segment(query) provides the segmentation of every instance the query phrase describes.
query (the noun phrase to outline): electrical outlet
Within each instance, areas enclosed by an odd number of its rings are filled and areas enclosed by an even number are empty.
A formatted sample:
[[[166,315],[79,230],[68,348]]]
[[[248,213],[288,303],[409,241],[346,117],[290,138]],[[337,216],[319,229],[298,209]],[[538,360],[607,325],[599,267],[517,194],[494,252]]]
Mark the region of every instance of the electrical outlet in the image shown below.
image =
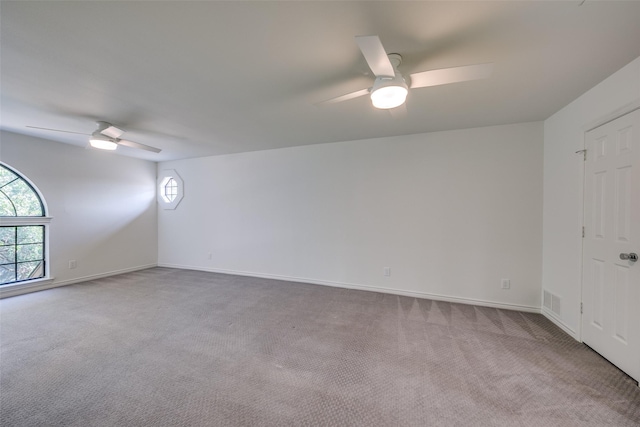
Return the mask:
[[[391,276],[391,271],[390,267],[384,267],[383,272],[384,272],[384,276],[389,277]]]
[[[209,252],[208,255],[208,259],[211,260],[212,258],[212,253]]]
[[[501,288],[504,289],[510,289],[510,279],[502,279],[501,282]]]
[[[75,260],[69,260],[69,265],[68,263],[69,267],[67,268],[71,269],[75,269],[77,266],[77,261]]]

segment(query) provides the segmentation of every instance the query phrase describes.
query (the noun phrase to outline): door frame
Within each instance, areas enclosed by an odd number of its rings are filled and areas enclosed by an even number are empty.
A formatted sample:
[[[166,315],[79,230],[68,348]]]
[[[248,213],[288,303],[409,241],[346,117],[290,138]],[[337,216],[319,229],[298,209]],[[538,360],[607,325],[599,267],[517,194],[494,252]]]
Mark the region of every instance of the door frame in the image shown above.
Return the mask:
[[[587,133],[601,126],[613,121],[634,111],[640,109],[640,97],[634,101],[623,106],[582,126],[582,149],[577,151],[576,154],[583,155],[587,142]],[[581,197],[580,206],[581,204],[581,224],[584,230],[585,224],[585,207],[584,203],[585,199],[586,178],[585,171],[585,161],[581,161],[580,172],[581,178],[580,182],[582,187],[580,191]],[[580,304],[582,304],[584,293],[584,279],[583,275],[584,261],[584,249],[585,241],[583,237],[581,241],[580,261],[579,265],[580,271]],[[580,312],[580,319],[577,326],[577,335],[579,342],[583,343],[583,330],[582,326],[584,313]]]

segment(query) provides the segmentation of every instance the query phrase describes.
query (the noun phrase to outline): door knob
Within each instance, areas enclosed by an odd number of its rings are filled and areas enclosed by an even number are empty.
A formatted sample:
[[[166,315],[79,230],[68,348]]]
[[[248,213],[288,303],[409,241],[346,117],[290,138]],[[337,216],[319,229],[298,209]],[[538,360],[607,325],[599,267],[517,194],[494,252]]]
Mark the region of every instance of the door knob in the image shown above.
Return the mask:
[[[634,262],[638,261],[638,255],[635,253],[621,253],[620,255],[620,259],[623,260],[628,260],[632,262]]]

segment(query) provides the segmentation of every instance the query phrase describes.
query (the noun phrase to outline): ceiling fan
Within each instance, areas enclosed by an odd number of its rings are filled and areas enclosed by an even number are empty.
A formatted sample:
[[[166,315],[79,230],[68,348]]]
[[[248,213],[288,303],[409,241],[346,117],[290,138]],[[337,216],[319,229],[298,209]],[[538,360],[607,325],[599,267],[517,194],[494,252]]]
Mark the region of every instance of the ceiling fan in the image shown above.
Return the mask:
[[[387,54],[378,36],[355,36],[356,41],[370,69],[376,77],[372,87],[350,93],[318,103],[317,105],[326,105],[345,101],[366,95],[370,95],[373,106],[380,109],[392,109],[404,104],[409,89],[413,89],[487,78],[492,74],[493,64],[489,63],[425,71],[410,74],[408,80],[397,70],[402,61],[401,55],[395,53]]]
[[[161,149],[128,140],[119,138],[124,134],[125,131],[116,127],[109,123],[104,121],[96,121],[97,129],[91,134],[55,129],[32,126],[27,126],[25,127],[36,129],[59,132],[70,133],[90,136],[89,143],[91,147],[106,150],[115,150],[118,145],[159,153]]]

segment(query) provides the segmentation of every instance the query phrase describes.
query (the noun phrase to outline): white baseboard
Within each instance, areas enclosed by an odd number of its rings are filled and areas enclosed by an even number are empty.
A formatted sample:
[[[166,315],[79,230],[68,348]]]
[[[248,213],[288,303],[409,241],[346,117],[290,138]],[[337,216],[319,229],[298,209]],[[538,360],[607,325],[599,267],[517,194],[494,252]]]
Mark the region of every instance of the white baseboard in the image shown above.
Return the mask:
[[[560,319],[552,312],[548,308],[542,307],[540,312],[543,315],[553,323],[577,341],[581,342],[577,332],[566,324]]]
[[[265,273],[260,273],[195,266],[159,263],[158,267],[195,270],[243,276],[254,277],[304,283],[350,289],[369,291],[427,299],[464,304],[529,312],[536,313],[540,313],[540,307],[516,304],[504,303],[468,298],[451,296],[422,292],[388,288],[357,284],[295,277],[277,275]]]
[[[151,268],[156,267],[158,264],[147,264],[149,265],[138,266],[125,269],[117,270],[61,281],[56,281],[55,278],[35,280],[31,281],[18,283],[11,285],[7,285],[0,287],[0,299],[24,294],[73,284],[102,278]]]
[[[11,285],[5,285],[2,287],[0,287],[0,299],[24,294],[43,290],[48,289],[59,286],[55,284],[55,280],[50,278],[48,279],[37,279],[22,283],[18,283]]]

